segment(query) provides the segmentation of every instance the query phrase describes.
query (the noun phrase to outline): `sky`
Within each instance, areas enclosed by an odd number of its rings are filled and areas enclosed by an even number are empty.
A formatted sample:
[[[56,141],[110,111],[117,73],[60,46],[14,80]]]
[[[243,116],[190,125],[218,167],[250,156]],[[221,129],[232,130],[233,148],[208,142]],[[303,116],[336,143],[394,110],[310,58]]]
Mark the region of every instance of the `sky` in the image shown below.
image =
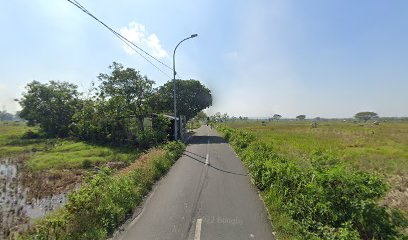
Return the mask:
[[[276,113],[288,118],[304,113],[308,118],[321,117],[351,117],[358,111],[375,111],[381,116],[408,116],[408,1],[352,0],[253,0],[249,1],[233,0],[175,0],[171,1],[141,0],[77,0],[96,16],[150,54],[171,67],[173,50],[179,41],[195,33],[199,36],[186,41],[176,51],[176,71],[182,79],[197,79],[211,89],[213,96],[213,106],[205,111],[210,114],[217,112],[227,113],[231,116],[269,117]],[[165,74],[159,71],[142,57],[128,48],[104,27],[65,0],[15,0],[3,2],[0,11],[0,25],[2,32],[0,39],[0,106],[11,113],[21,109],[14,99],[20,98],[26,84],[34,80],[45,82],[52,80],[67,81],[77,84],[82,92],[86,92],[99,73],[109,73],[108,67],[114,61],[136,69],[156,82],[158,87],[171,79],[172,71],[152,60]]]

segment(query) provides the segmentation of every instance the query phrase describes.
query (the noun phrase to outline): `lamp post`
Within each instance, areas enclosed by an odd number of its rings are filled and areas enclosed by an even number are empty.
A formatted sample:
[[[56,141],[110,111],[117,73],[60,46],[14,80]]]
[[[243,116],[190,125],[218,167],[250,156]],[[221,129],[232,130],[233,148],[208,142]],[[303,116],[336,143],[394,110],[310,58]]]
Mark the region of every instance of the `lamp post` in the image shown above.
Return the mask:
[[[176,78],[175,59],[175,54],[178,47],[181,43],[187,40],[198,36],[198,34],[192,34],[191,36],[184,39],[177,44],[174,50],[173,55],[173,90],[174,108],[174,137],[176,141],[177,139],[177,116],[176,97]]]

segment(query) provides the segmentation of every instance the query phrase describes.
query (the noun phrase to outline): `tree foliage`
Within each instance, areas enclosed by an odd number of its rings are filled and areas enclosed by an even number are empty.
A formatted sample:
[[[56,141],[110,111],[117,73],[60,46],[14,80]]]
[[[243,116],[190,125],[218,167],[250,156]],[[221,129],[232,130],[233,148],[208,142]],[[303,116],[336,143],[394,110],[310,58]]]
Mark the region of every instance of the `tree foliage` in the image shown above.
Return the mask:
[[[273,119],[277,121],[282,118],[282,116],[278,114],[274,114],[273,117]]]
[[[79,99],[80,95],[77,90],[77,86],[66,82],[51,81],[45,84],[35,81],[28,84],[21,100],[19,101],[23,109],[20,116],[28,121],[30,125],[38,124],[45,134],[49,137],[65,137],[69,135],[84,140],[102,143],[109,143],[117,145],[138,145],[143,148],[158,144],[168,139],[169,119],[157,113],[171,112],[173,108],[172,81],[157,89],[153,89],[154,81],[132,68],[125,68],[122,64],[113,62],[108,73],[102,73],[98,75],[98,83],[90,91],[90,95],[85,99]],[[196,80],[178,81],[178,105],[179,115],[184,115],[189,119],[212,104],[211,91]],[[145,129],[144,122],[152,121],[152,127]]]
[[[299,115],[295,117],[297,118],[295,119],[300,120],[305,120],[306,119],[306,115]]]
[[[105,142],[123,145],[131,145],[137,143],[146,147],[152,142],[157,143],[156,132],[151,129],[145,133],[144,122],[144,118],[152,112],[149,100],[154,91],[153,86],[154,82],[146,77],[141,75],[140,72],[132,68],[124,68],[121,64],[114,62],[109,68],[111,73],[102,73],[98,75],[99,85],[93,89],[94,96],[88,99],[84,100],[81,109],[74,116],[76,124],[74,129],[77,136],[83,139],[99,142]]]
[[[134,116],[139,120],[140,128],[142,131],[144,130],[143,119],[151,110],[149,103],[149,100],[153,93],[153,87],[154,81],[147,78],[147,76],[142,76],[139,71],[132,68],[125,68],[119,63],[114,62],[109,68],[112,70],[110,74],[99,74],[98,78],[100,83],[97,94],[100,100],[106,100],[106,113],[115,118],[120,118]]]
[[[42,130],[49,136],[53,136],[64,137],[68,135],[69,127],[72,122],[72,117],[77,110],[80,102],[79,98],[80,94],[78,93],[76,85],[66,82],[51,81],[48,83],[41,83],[37,81],[33,81],[26,85],[26,92],[23,93],[23,97],[18,101],[22,107],[22,110],[20,114],[20,117],[27,120],[29,125],[39,124]]]
[[[366,122],[367,121],[371,119],[378,118],[378,114],[374,112],[370,112],[366,111],[368,112],[362,112],[356,113],[354,117],[359,120],[362,121],[362,120]]]
[[[177,104],[177,116],[185,115],[187,120],[191,119],[204,109],[212,105],[212,98],[211,91],[197,80],[176,80],[177,98],[176,96]],[[174,105],[173,98],[173,82],[169,81],[161,87],[157,89],[156,93],[152,99],[151,104],[154,110],[158,112],[168,113],[173,112]]]

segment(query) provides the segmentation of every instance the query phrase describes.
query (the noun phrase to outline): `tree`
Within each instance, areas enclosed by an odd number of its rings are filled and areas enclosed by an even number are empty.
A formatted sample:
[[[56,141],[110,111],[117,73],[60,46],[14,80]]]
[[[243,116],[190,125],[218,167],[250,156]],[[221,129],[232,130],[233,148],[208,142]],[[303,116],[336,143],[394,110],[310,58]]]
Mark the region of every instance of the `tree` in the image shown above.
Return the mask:
[[[227,122],[229,119],[229,115],[226,113],[225,112],[222,116],[222,120],[223,122]]]
[[[197,80],[176,80],[177,96],[177,114],[178,116],[182,115],[186,116],[187,121],[197,115],[199,112],[212,105],[212,98],[211,91]],[[169,81],[159,88],[154,96],[151,100],[151,105],[155,111],[163,113],[171,113],[174,111],[173,90],[173,82]]]
[[[107,140],[107,136],[112,132],[108,132],[108,128],[110,131],[109,122],[110,124],[109,117],[105,112],[104,102],[99,100],[95,100],[91,98],[82,101],[81,104],[80,109],[74,114],[73,119],[75,123],[72,128],[72,133],[77,137],[81,139],[88,140],[103,142]]]
[[[366,121],[365,122],[371,119],[373,119],[378,118],[378,114],[374,112],[360,112],[354,115],[355,118],[361,121],[362,120]]]
[[[138,119],[140,130],[144,132],[143,118],[152,111],[149,104],[149,100],[153,93],[153,86],[154,82],[146,77],[148,76],[142,76],[139,71],[132,68],[124,68],[122,64],[115,62],[108,68],[112,70],[110,74],[99,74],[98,78],[101,82],[98,94],[99,98],[106,101],[106,110],[108,114],[115,118],[125,118],[133,115]]]
[[[273,117],[273,119],[277,121],[281,119],[282,117],[282,116],[278,114],[274,114]]]
[[[300,120],[305,120],[306,119],[306,115],[299,115],[295,117],[297,118],[295,119]]]
[[[51,81],[48,83],[43,84],[37,81],[33,81],[27,84],[26,88],[26,92],[23,93],[23,97],[19,100],[22,110],[20,113],[20,117],[27,120],[29,125],[39,124],[41,129],[50,137],[63,137],[68,136],[69,126],[72,122],[72,118],[79,105],[79,98],[80,94],[78,93],[76,85],[66,82]]]

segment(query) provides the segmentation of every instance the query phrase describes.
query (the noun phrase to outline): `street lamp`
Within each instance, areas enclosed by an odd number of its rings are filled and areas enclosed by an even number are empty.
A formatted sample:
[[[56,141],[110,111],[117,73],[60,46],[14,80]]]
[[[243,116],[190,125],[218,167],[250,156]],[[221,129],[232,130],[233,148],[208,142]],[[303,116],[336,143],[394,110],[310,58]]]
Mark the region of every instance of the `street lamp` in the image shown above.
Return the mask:
[[[181,43],[187,40],[198,36],[198,34],[192,34],[191,36],[184,39],[178,43],[174,50],[173,55],[173,90],[174,108],[174,137],[176,141],[177,139],[177,117],[176,98],[176,77],[175,60],[175,56],[176,50]]]

